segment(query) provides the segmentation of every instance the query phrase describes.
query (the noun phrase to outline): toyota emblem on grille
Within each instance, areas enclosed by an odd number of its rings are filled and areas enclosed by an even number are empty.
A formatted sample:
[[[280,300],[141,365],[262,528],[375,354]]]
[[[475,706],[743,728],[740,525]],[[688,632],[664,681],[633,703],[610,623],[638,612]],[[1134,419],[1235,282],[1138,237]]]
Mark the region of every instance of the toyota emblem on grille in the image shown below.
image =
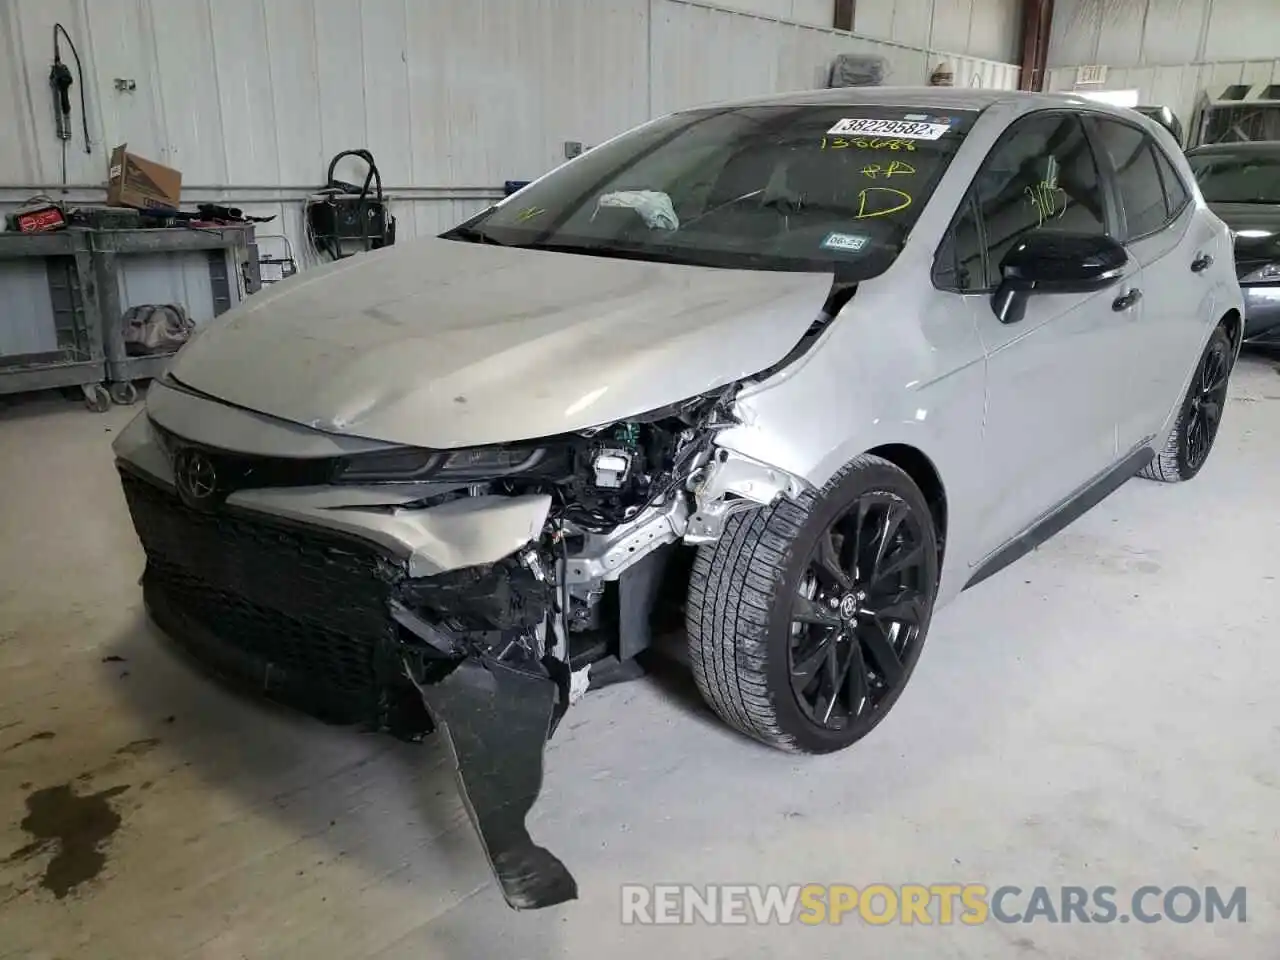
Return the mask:
[[[182,450],[175,458],[175,478],[178,490],[184,501],[193,506],[208,506],[217,491],[218,479],[216,469],[211,460],[201,452],[196,450]]]

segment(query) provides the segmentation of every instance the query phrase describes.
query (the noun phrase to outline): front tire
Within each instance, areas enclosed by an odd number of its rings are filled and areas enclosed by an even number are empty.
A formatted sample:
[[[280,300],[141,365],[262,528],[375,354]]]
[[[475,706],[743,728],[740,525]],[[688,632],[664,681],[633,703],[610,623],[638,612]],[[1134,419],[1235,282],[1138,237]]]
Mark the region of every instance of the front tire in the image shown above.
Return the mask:
[[[1179,409],[1173,428],[1162,451],[1139,472],[1140,476],[1161,482],[1181,482],[1194,478],[1207,460],[1217,434],[1227,399],[1229,377],[1234,363],[1234,349],[1230,336],[1224,327],[1219,326],[1210,338]]]
[[[845,748],[872,731],[901,695],[918,659],[929,627],[938,579],[937,539],[929,507],[908,474],[882,458],[863,454],[840,471],[818,492],[730,518],[719,541],[699,549],[691,576],[687,617],[691,664],[700,693],[721,718],[740,731],[772,746],[797,752],[824,753]]]

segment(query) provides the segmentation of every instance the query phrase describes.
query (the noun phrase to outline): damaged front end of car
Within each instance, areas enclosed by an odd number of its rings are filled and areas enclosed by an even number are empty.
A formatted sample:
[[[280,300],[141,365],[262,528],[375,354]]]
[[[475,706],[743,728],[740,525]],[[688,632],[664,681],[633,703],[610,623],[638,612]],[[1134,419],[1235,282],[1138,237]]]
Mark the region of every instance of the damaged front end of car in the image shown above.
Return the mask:
[[[719,432],[734,425],[737,384],[627,420],[544,440],[441,451],[391,445],[319,458],[286,459],[235,453],[189,435],[213,421],[206,406],[197,421],[171,416],[175,404],[195,401],[173,380],[153,387],[154,404],[120,436],[115,448],[129,506],[147,557],[143,592],[152,617],[164,631],[226,676],[249,680],[261,691],[333,722],[362,722],[413,740],[433,729],[445,737],[454,757],[460,791],[507,903],[520,909],[550,906],[576,897],[576,883],[559,859],[532,841],[524,822],[542,787],[544,748],[568,708],[588,690],[640,674],[634,657],[653,643],[655,613],[664,613],[663,588],[680,584],[676,545],[712,543],[732,513],[802,493],[802,480],[716,445]]]
[[[653,618],[675,543],[712,543],[731,512],[766,503],[784,491],[799,494],[798,481],[714,446],[717,432],[737,422],[732,417],[733,388],[608,426],[526,446],[467,451],[448,456],[473,474],[465,496],[550,496],[551,504],[540,535],[500,561],[399,583],[393,603],[394,618],[416,643],[401,645],[402,666],[454,755],[460,791],[508,904],[517,908],[545,907],[576,897],[576,884],[560,860],[531,840],[524,822],[541,786],[543,749],[569,706],[589,689],[638,674],[633,658],[652,644]]]

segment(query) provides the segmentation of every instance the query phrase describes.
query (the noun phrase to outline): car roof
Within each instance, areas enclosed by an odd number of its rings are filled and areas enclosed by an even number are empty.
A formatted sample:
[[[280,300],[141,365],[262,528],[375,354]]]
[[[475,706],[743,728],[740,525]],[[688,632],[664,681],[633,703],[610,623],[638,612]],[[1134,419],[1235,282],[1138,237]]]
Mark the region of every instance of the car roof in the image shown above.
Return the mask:
[[[1280,141],[1239,141],[1220,143],[1206,144],[1195,147],[1187,152],[1189,156],[1218,153],[1272,155],[1280,155]]]
[[[791,92],[715,104],[720,107],[747,106],[801,106],[880,105],[943,110],[962,110],[981,111],[997,103],[1014,101],[1024,104],[1027,110],[1060,107],[1083,107],[1132,119],[1134,111],[1109,105],[1068,93],[1038,93],[1004,90],[918,86],[861,86]]]

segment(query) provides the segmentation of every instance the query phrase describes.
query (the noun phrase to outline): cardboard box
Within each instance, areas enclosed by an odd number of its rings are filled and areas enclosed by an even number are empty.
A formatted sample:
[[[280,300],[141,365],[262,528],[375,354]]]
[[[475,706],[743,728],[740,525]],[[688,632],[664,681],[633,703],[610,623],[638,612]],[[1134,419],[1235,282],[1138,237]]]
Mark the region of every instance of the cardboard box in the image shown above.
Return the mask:
[[[113,206],[120,206],[156,210],[178,210],[181,185],[181,172],[127,152],[127,143],[113,149],[109,163],[107,204]]]

